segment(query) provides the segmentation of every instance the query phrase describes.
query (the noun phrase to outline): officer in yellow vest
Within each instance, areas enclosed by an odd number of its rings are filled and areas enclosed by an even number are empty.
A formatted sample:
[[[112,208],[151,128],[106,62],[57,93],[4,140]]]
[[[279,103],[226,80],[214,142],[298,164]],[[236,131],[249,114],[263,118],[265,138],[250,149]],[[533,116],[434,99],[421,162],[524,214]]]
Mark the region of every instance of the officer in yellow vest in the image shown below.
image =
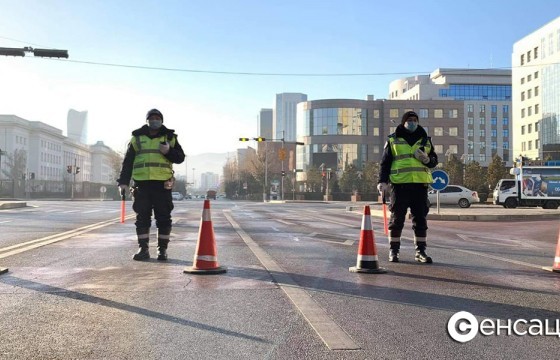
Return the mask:
[[[408,111],[402,117],[401,124],[397,126],[395,133],[390,135],[384,149],[380,166],[379,182],[377,188],[381,195],[390,190],[390,202],[389,207],[391,214],[389,225],[389,240],[390,248],[389,261],[398,263],[402,230],[404,226],[406,215],[409,207],[412,217],[412,228],[414,232],[414,241],[416,248],[415,257],[416,261],[424,263],[432,263],[432,259],[426,253],[427,230],[428,198],[428,185],[432,183],[431,169],[438,165],[438,158],[434,150],[433,145],[424,128],[419,125],[419,116],[413,111]]]
[[[167,251],[172,225],[171,212],[174,207],[171,194],[174,180],[172,164],[179,164],[184,161],[185,155],[173,130],[169,129],[163,125],[163,115],[158,109],[148,110],[146,117],[147,124],[138,129],[134,130],[122,165],[122,169],[118,181],[119,188],[124,194],[128,192],[131,178],[134,182],[133,195],[133,209],[136,213],[136,231],[139,247],[138,252],[133,256],[133,260],[146,260],[150,258],[149,249],[149,239],[152,211],[156,222],[158,245],[158,260],[167,260]]]

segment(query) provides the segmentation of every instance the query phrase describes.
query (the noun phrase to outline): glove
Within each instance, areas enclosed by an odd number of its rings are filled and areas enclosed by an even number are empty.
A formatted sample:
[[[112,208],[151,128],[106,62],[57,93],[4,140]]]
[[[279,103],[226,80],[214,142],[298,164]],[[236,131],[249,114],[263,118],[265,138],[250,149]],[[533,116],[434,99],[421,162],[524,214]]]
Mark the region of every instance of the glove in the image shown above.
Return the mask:
[[[165,143],[160,143],[159,148],[160,152],[164,155],[166,155],[169,151],[170,147],[168,142],[163,142]]]
[[[386,191],[388,187],[388,184],[383,182],[382,183],[378,183],[377,188],[377,189],[380,194],[384,194]]]
[[[417,149],[414,154],[414,157],[418,160],[424,164],[428,164],[430,161],[430,159],[428,155],[423,151],[419,149]]]
[[[124,184],[119,184],[118,186],[121,194],[127,194],[129,190],[129,186]]]

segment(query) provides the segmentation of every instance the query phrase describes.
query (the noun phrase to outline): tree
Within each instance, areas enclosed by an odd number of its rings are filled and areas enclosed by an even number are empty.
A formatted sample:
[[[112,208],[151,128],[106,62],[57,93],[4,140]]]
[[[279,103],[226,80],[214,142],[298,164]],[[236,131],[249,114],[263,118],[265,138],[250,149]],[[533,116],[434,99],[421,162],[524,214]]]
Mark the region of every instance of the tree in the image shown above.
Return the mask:
[[[448,161],[443,165],[443,169],[448,175],[450,184],[463,185],[463,163],[453,154],[448,155]]]
[[[464,186],[472,190],[480,192],[484,190],[487,194],[486,170],[481,167],[479,163],[475,161],[472,161],[465,165],[465,177]]]
[[[373,193],[377,193],[376,187],[377,187],[379,172],[380,168],[379,163],[369,161],[365,163],[362,173],[362,186],[361,190],[362,194]]]
[[[12,180],[21,179],[24,174],[26,174],[27,160],[27,152],[22,149],[17,149],[11,154],[6,154],[6,159],[5,163],[7,169],[2,170],[3,174],[8,178]]]
[[[311,167],[307,170],[306,175],[307,191],[313,192],[317,192],[321,191],[322,177],[320,170],[316,167]]]
[[[339,181],[340,188],[342,192],[352,192],[362,188],[362,181],[360,178],[357,168],[352,164],[348,166],[344,172]]]
[[[509,175],[509,170],[505,166],[504,162],[499,155],[495,155],[492,159],[492,162],[489,164],[487,174],[487,182],[492,188],[496,185],[500,179],[511,178],[511,175]]]

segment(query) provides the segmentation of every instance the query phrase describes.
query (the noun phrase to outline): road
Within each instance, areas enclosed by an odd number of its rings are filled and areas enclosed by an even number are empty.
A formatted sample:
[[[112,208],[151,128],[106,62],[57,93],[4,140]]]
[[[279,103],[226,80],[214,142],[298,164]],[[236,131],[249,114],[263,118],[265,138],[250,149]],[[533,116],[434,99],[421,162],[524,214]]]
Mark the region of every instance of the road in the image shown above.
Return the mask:
[[[452,340],[446,331],[449,317],[462,310],[472,313],[478,321],[532,319],[560,321],[560,275],[540,269],[552,265],[560,224],[558,220],[485,222],[451,221],[430,221],[428,253],[434,258],[434,264],[416,264],[409,221],[404,232],[400,263],[387,263],[388,246],[380,217],[372,217],[376,243],[386,274],[355,274],[347,270],[356,263],[362,213],[347,211],[345,204],[306,203],[274,204],[212,200],[211,213],[220,264],[229,270],[223,275],[195,275],[182,272],[191,265],[197,241],[203,201],[176,201],[168,262],[137,262],[130,260],[136,246],[131,208],[125,224],[119,224],[119,202],[30,201],[27,208],[0,211],[3,235],[0,239],[0,265],[10,271],[0,276],[0,359],[217,359],[297,359],[528,358],[557,358],[559,336],[480,335],[465,344]]]

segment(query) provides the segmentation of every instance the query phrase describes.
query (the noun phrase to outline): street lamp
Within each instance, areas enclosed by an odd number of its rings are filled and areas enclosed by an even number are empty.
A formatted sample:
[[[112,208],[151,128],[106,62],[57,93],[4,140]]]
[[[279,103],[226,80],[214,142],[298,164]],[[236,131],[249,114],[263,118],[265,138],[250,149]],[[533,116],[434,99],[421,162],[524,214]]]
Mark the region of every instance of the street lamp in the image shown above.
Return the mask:
[[[192,178],[193,190],[195,189],[195,168],[192,168],[192,172],[193,172]]]

